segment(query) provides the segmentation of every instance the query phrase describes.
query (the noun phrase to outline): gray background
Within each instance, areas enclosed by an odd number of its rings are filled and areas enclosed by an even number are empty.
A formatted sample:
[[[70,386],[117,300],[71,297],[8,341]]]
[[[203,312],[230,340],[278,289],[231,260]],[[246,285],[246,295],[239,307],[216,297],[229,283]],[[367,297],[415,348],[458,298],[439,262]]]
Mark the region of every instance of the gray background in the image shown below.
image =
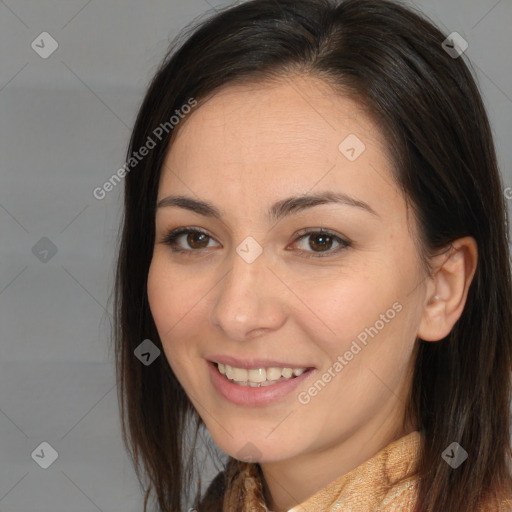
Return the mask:
[[[8,0],[0,1],[0,168],[1,176],[0,199],[0,510],[4,512],[37,512],[142,511],[142,496],[121,441],[113,359],[108,350],[109,322],[105,309],[113,284],[116,237],[121,215],[122,184],[102,201],[93,198],[92,189],[103,184],[122,164],[135,115],[147,85],[171,39],[189,22],[230,3],[218,0],[156,0],[142,1],[100,0]],[[512,186],[512,119],[511,0],[425,0],[414,2],[447,34],[457,30],[470,44],[466,54],[472,62],[491,119],[505,186]],[[30,455],[45,440],[58,452],[58,459],[47,469],[40,468]],[[31,43],[46,30],[60,45],[51,56],[44,60],[31,47]],[[45,262],[35,255],[32,247],[46,236],[58,251]],[[206,464],[205,479],[210,480],[216,470]]]

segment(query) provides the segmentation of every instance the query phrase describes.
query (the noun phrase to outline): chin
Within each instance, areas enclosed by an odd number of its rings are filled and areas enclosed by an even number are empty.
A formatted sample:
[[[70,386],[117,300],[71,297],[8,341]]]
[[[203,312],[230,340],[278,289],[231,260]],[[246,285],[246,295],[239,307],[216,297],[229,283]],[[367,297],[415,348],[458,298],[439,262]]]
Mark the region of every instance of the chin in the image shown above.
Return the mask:
[[[273,440],[266,438],[266,434],[262,434],[259,438],[258,436],[250,437],[245,434],[241,440],[235,436],[226,438],[225,435],[222,443],[214,438],[215,443],[223,452],[236,459],[248,462],[267,463],[271,463],[292,458],[297,455],[297,447],[291,447],[285,448],[281,439],[277,437]]]

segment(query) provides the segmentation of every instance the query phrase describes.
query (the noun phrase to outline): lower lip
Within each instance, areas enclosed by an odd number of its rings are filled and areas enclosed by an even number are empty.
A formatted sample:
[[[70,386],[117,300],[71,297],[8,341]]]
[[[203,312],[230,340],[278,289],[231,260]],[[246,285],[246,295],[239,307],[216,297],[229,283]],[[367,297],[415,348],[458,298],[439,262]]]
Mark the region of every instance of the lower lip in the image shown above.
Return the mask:
[[[262,387],[258,387],[244,386],[232,383],[226,376],[221,374],[214,363],[207,361],[212,382],[219,394],[228,401],[236,405],[255,406],[263,406],[277,401],[283,397],[288,395],[294,390],[311,375],[314,369],[308,369],[299,376],[288,380]]]

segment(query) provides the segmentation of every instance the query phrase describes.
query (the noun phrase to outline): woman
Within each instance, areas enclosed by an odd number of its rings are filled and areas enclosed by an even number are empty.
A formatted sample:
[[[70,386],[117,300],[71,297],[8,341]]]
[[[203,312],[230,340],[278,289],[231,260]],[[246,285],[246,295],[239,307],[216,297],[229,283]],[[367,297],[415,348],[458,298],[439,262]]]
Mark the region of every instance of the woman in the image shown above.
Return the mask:
[[[148,478],[144,509],[153,490],[161,511],[184,510],[191,502],[198,511],[466,511],[512,511],[509,416],[512,333],[512,293],[503,194],[489,122],[478,89],[463,59],[460,39],[446,37],[419,13],[387,0],[253,0],[219,13],[196,28],[183,43],[172,48],[151,83],[135,123],[127,158],[124,221],[116,279],[116,347],[123,435],[142,485],[142,473]],[[200,481],[190,502],[197,435],[204,427],[228,460],[202,497]],[[191,444],[184,436],[195,425]]]

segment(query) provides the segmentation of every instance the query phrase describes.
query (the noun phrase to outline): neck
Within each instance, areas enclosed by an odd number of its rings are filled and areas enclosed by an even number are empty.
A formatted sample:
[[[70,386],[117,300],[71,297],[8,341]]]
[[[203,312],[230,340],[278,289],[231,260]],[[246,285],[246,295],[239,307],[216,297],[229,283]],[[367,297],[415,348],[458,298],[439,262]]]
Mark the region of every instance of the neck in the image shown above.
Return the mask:
[[[393,424],[381,417],[376,417],[362,428],[338,441],[336,445],[324,446],[319,450],[307,452],[291,459],[269,463],[260,463],[263,476],[263,489],[266,501],[273,512],[286,512],[291,508],[305,501],[333,481],[347,473],[375,455],[382,449],[392,442],[416,430],[416,426],[410,423],[404,429],[402,425]]]

